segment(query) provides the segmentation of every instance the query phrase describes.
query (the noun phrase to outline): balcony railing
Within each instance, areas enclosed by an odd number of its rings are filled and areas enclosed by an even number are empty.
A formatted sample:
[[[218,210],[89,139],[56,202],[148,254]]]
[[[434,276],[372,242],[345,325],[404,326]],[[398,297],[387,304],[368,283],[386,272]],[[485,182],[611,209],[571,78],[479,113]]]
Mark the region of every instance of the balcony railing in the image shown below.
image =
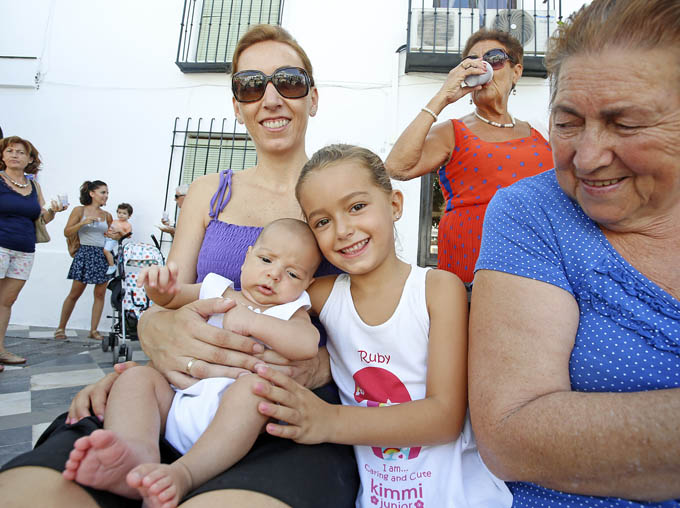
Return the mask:
[[[520,41],[524,49],[523,75],[530,76],[547,77],[543,60],[549,38],[561,19],[561,0],[410,0],[406,64],[406,72],[447,72],[461,61],[461,54],[470,35],[483,27],[509,32]]]
[[[185,0],[180,31],[176,63],[184,73],[199,72],[230,72],[232,55],[237,41],[252,25],[264,23],[269,24],[279,24],[283,0]]]

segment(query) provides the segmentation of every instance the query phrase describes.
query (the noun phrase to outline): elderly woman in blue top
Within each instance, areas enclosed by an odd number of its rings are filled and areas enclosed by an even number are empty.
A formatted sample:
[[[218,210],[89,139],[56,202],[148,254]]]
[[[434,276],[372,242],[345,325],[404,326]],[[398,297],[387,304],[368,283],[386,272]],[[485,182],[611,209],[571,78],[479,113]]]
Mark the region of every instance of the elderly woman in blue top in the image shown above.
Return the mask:
[[[676,0],[594,0],[561,26],[551,43],[546,61],[551,78],[550,140],[556,169],[527,179],[497,193],[487,211],[472,298],[470,330],[470,411],[481,454],[491,471],[510,483],[515,507],[680,506],[680,2]]]

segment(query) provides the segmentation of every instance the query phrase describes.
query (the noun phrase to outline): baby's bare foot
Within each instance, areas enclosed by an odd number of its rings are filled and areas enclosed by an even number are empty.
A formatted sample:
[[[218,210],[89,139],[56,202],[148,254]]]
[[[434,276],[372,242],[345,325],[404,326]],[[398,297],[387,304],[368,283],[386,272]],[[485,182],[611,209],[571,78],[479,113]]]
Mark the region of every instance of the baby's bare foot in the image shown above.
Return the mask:
[[[190,489],[192,483],[190,471],[182,463],[176,462],[170,465],[162,464],[142,464],[133,469],[127,476],[127,483],[131,487],[137,488],[143,499],[145,508],[175,508]]]
[[[97,430],[88,436],[82,437],[76,441],[67,461],[63,475],[66,479],[75,481],[80,484],[111,492],[128,498],[137,499],[141,498],[139,491],[129,486],[126,482],[126,476],[129,471],[141,463],[149,460],[148,456],[135,451],[132,446],[125,442],[111,430]]]

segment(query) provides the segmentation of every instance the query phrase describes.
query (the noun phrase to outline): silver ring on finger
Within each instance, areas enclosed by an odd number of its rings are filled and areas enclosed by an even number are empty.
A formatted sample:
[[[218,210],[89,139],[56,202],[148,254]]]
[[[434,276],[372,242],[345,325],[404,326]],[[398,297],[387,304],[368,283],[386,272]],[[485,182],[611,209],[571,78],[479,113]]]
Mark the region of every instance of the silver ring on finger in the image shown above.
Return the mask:
[[[191,358],[190,358],[187,364],[186,369],[187,374],[191,375],[191,369],[196,360],[197,359]]]

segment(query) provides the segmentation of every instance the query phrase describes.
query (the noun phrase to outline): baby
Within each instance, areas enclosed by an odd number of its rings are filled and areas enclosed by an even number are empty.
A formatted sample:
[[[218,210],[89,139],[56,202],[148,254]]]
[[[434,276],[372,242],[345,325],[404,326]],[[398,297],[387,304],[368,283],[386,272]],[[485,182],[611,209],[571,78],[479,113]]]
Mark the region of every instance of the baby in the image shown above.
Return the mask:
[[[124,235],[132,232],[132,226],[128,221],[134,211],[131,205],[127,203],[120,203],[117,208],[117,220],[113,220],[107,232],[108,233],[120,233]],[[119,243],[111,238],[107,238],[103,250],[109,266],[107,270],[107,275],[112,275],[115,271],[114,257],[113,253]]]
[[[261,399],[252,393],[252,385],[263,380],[251,372],[236,378],[211,378],[199,380],[184,390],[173,388],[157,370],[146,366],[127,369],[115,382],[109,395],[104,418],[104,428],[76,441],[62,476],[69,480],[131,498],[144,500],[144,507],[177,506],[185,494],[239,461],[254,443],[267,419],[257,412],[257,404]],[[224,296],[238,303],[225,314],[211,316],[209,322],[246,336],[252,336],[290,360],[309,359],[317,354],[319,335],[307,312],[311,302],[306,291],[321,260],[321,256],[313,234],[305,222],[294,219],[281,219],[266,225],[253,246],[249,247],[241,271],[241,291],[234,290],[232,281],[210,273],[201,284],[177,284],[177,267],[152,267],[140,273],[138,285],[146,282],[146,291],[154,302],[169,308],[176,308],[196,299]],[[158,437],[163,428],[166,438],[183,456],[171,464],[160,464]],[[189,376],[196,360],[190,359],[186,369]]]

